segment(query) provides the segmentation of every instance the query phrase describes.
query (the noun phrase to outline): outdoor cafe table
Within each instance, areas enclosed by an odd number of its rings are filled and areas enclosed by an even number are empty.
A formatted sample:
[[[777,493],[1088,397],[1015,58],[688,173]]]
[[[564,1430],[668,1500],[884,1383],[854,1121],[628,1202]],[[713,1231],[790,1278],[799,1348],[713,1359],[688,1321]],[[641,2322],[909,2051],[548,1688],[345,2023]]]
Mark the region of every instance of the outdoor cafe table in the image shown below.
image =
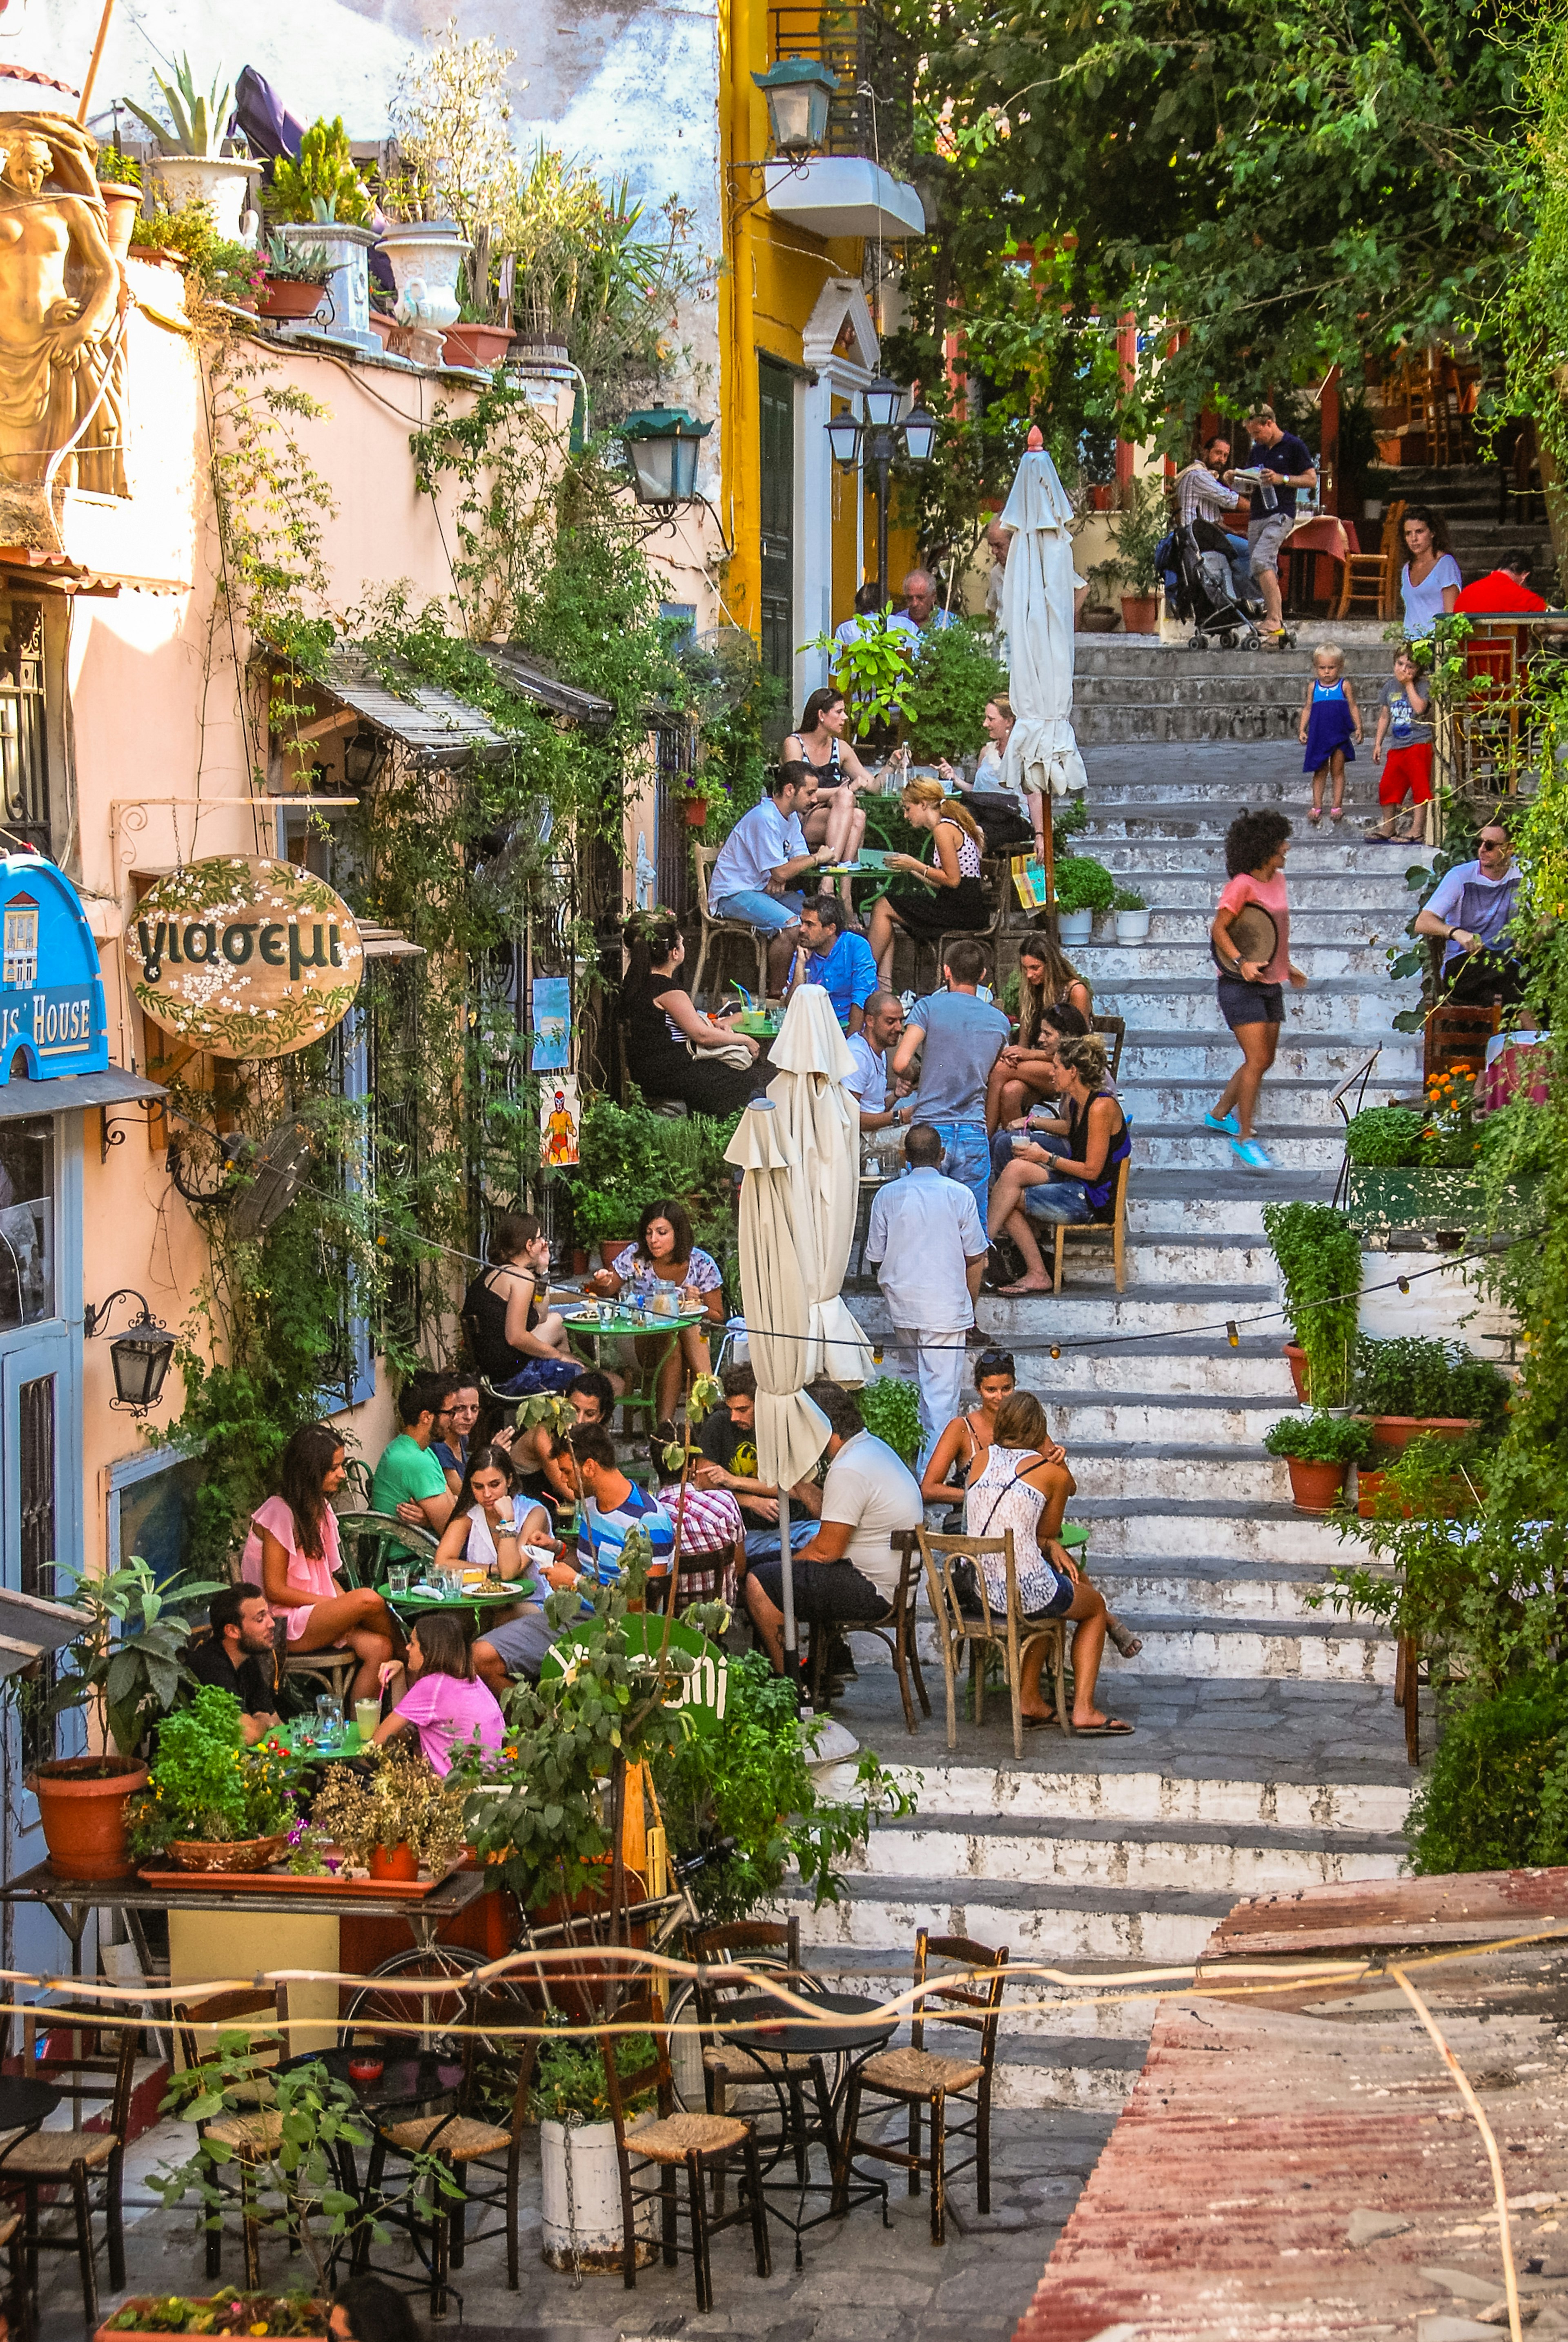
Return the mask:
[[[853,2068],[884,2047],[900,2022],[896,2017],[879,2017],[877,2002],[839,1993],[812,1994],[813,2005],[841,2023],[797,2017],[781,2011],[780,2004],[765,1995],[722,2002],[719,2045],[741,2047],[763,2066],[784,2111],[783,2131],[766,2142],[772,2152],[764,2172],[774,2170],[787,2154],[794,2157],[794,2182],[763,2186],[768,2210],[794,2236],[796,2267],[803,2266],[802,2238],[808,2230],[836,2216],[831,2208],[808,2219],[803,2216],[807,2195],[833,2195],[840,2148],[838,2115]],[[879,2199],[886,2206],[887,2185],[867,2177],[852,2188],[841,2207]],[[827,2155],[829,2177],[824,2183],[809,2179],[808,2152],[814,2143],[822,2146]],[[836,2087],[828,2085],[827,2060],[844,2061]],[[794,2216],[774,2197],[795,2197]],[[805,2087],[810,2083],[815,2115],[806,2109]]]
[[[0,2075],[0,2179],[4,2178],[5,2159],[22,2140],[35,2133],[61,2102],[63,2092],[56,2087],[29,2076]],[[75,2100],[78,2120],[81,2101]]]
[[[422,1585],[411,1586],[404,1594],[390,1594],[384,1584],[381,1590],[387,1605],[399,1617],[416,1622],[419,1616],[440,1611],[468,1616],[477,1636],[487,1619],[501,1609],[536,1598],[539,1592],[537,1582],[532,1576],[503,1582],[499,1587],[464,1592],[431,1592]]]
[[[680,1332],[687,1327],[709,1322],[706,1311],[686,1312],[672,1315],[653,1312],[624,1313],[617,1309],[608,1319],[600,1316],[596,1308],[591,1305],[562,1316],[569,1336],[576,1341],[592,1343],[594,1366],[602,1367],[601,1346],[604,1340],[618,1337],[667,1337],[652,1369],[655,1376],[669,1355]]]

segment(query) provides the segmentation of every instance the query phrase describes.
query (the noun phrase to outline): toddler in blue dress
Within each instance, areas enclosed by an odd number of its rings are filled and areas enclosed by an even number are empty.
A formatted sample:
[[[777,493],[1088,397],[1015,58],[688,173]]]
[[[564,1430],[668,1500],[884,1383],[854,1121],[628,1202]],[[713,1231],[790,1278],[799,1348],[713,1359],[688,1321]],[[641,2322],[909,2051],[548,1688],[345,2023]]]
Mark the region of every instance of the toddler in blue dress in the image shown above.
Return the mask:
[[[1354,760],[1354,746],[1363,740],[1362,724],[1352,684],[1345,676],[1343,653],[1336,644],[1320,644],[1313,654],[1313,678],[1307,687],[1299,722],[1299,737],[1304,748],[1303,770],[1313,776],[1313,800],[1309,818],[1314,825],[1321,820],[1325,783],[1333,774],[1332,821],[1342,820],[1345,763]]]

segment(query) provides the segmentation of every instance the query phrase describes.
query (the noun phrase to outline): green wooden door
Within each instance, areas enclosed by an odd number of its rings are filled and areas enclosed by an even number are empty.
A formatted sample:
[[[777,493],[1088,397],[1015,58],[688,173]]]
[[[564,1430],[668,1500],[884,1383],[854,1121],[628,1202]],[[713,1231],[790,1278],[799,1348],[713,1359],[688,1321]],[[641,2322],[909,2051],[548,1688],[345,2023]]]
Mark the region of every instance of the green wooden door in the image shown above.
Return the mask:
[[[761,644],[764,669],[787,682],[793,677],[794,575],[794,389],[790,373],[774,360],[759,357],[761,570]]]

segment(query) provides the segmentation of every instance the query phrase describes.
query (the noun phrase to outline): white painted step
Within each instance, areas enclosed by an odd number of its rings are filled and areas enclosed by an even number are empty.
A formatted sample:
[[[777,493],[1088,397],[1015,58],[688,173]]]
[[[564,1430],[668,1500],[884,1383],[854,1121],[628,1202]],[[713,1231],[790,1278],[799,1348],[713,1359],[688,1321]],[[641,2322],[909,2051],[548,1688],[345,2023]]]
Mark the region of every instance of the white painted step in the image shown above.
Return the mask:
[[[1367,1050],[1388,1038],[1403,1039],[1393,1032],[1393,1017],[1418,1002],[1417,991],[1396,992],[1383,981],[1373,989],[1344,978],[1326,980],[1286,997],[1281,1046],[1304,1035],[1352,1034]],[[1120,1016],[1128,1028],[1163,1028],[1174,1035],[1223,1036],[1227,1031],[1218,1006],[1217,986],[1212,976],[1188,983],[1166,982],[1137,974],[1118,983],[1098,1004],[1103,1010]]]
[[[1277,1562],[1324,1567],[1357,1563],[1363,1556],[1360,1540],[1353,1534],[1343,1538],[1327,1522],[1281,1506],[1239,1504],[1230,1507],[1213,1501],[1188,1505],[1162,1498],[1078,1498],[1072,1503],[1072,1516],[1090,1528],[1091,1569],[1097,1556],[1158,1554],[1172,1560],[1203,1557],[1242,1561],[1263,1567]]]
[[[1234,1163],[1237,1158],[1224,1135],[1210,1131],[1200,1124],[1189,1126],[1172,1125],[1157,1130],[1144,1129],[1134,1123],[1133,1161],[1134,1176],[1138,1168],[1199,1168],[1214,1162]],[[1341,1126],[1306,1132],[1274,1121],[1269,1110],[1272,1103],[1265,1088],[1263,1112],[1255,1123],[1253,1136],[1263,1146],[1274,1168],[1320,1170],[1336,1167],[1344,1152]]]
[[[1397,1832],[1403,1820],[1413,1791],[1401,1761],[1383,1781],[1275,1780],[1267,1783],[1234,1777],[1194,1749],[1191,1774],[1152,1769],[1139,1753],[1139,1737],[1096,1746],[1097,1768],[1070,1769],[1051,1762],[1064,1744],[1054,1731],[1045,1747],[1032,1735],[1025,1766],[990,1767],[962,1762],[963,1750],[939,1764],[894,1761],[899,1752],[883,1751],[897,1778],[913,1787],[919,1773],[920,1812],[926,1817],[978,1814],[1019,1818],[1074,1817],[1146,1823],[1179,1822],[1221,1831],[1238,1827],[1346,1832],[1364,1836]]]
[[[1268,1082],[1271,1095],[1299,1080],[1325,1084],[1331,1090],[1363,1066],[1376,1049],[1376,1059],[1367,1081],[1365,1103],[1378,1104],[1417,1088],[1421,1079],[1421,1046],[1416,1036],[1395,1033],[1375,1037],[1293,1033],[1279,1048]],[[1124,1036],[1118,1074],[1118,1086],[1138,1080],[1191,1080],[1206,1082],[1217,1091],[1237,1067],[1238,1051],[1229,1034],[1198,1035],[1183,1032],[1130,1032]]]
[[[1115,1086],[1135,1134],[1151,1136],[1203,1123],[1203,1116],[1213,1107],[1221,1086],[1219,1077],[1128,1076],[1124,1070]],[[1305,1130],[1336,1138],[1343,1147],[1344,1125],[1331,1103],[1339,1083],[1326,1077],[1268,1081],[1262,1094],[1259,1120],[1278,1130]],[[1368,1104],[1387,1102],[1369,1093]]]

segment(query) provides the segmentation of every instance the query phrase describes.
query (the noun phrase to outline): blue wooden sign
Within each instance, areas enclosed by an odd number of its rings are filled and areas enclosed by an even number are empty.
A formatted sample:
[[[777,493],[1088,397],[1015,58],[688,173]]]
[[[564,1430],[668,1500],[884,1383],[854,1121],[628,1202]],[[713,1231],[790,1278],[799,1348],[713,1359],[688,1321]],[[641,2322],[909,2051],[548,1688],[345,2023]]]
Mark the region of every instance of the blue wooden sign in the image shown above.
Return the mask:
[[[107,1070],[109,1064],[105,1003],[96,946],[75,888],[54,865],[35,855],[0,856],[0,1086],[17,1078],[45,1081],[64,1076]]]

